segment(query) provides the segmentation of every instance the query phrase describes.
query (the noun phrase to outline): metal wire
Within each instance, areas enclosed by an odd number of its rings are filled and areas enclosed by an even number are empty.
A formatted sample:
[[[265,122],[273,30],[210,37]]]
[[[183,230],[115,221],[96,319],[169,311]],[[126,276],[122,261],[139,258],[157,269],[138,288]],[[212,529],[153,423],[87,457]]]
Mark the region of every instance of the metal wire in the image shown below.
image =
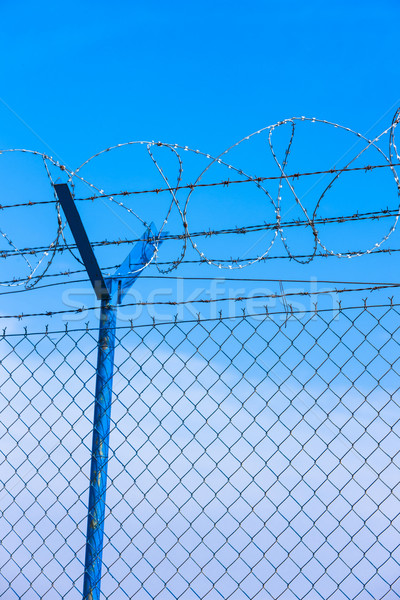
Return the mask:
[[[281,222],[280,225],[273,223],[266,223],[254,225],[244,225],[239,227],[216,230],[208,229],[208,230],[189,233],[177,234],[165,234],[163,237],[163,242],[181,240],[199,237],[204,237],[208,238],[223,235],[242,235],[283,228],[302,227],[309,227],[309,221],[293,220],[291,221]],[[378,211],[373,211],[366,213],[358,213],[351,215],[334,216],[322,218],[314,219],[314,224],[321,224],[325,225],[334,224],[342,224],[356,221],[371,220],[375,221],[383,218],[396,217],[399,209],[387,209],[389,208]],[[21,256],[41,254],[47,250],[47,246],[40,246],[0,251],[0,258],[7,258],[15,256]],[[141,238],[131,238],[127,239],[91,241],[92,247],[101,247],[117,245],[131,244],[139,242]],[[70,244],[66,243],[55,247],[54,252],[64,252],[67,250],[77,250],[76,244]]]
[[[182,233],[176,237],[182,240],[182,246],[175,261],[154,261],[161,272],[168,272],[174,269],[183,261],[188,248],[192,248],[201,260],[222,269],[240,269],[251,265],[268,257],[277,240],[282,242],[287,257],[300,263],[308,263],[321,254],[349,258],[372,253],[381,248],[396,229],[400,213],[398,206],[391,210],[394,221],[387,231],[373,244],[359,250],[338,252],[329,246],[322,238],[321,231],[317,226],[329,221],[317,215],[327,194],[344,173],[377,169],[388,171],[393,179],[397,193],[400,189],[396,167],[400,161],[395,140],[395,131],[400,119],[398,110],[389,126],[372,140],[351,129],[329,121],[314,118],[294,117],[263,128],[244,138],[217,156],[212,155],[177,144],[151,141],[134,141],[110,147],[94,155],[73,171],[43,153],[21,149],[1,150],[0,154],[23,152],[37,156],[45,168],[50,184],[54,183],[49,165],[58,170],[73,188],[77,182],[88,186],[93,193],[90,198],[99,197],[111,202],[148,228],[148,223],[137,207],[133,209],[122,202],[121,197],[132,194],[135,190],[110,195],[81,176],[82,169],[97,157],[130,146],[143,146],[163,183],[163,187],[153,191],[167,190],[170,200],[159,225],[159,234],[163,235],[169,218],[175,212],[182,225]],[[271,237],[254,259],[218,261],[211,257],[194,239],[200,235],[205,236],[211,232],[192,232],[188,217],[188,208],[194,191],[203,185],[202,181],[213,166],[219,166],[223,169],[230,169],[244,180],[253,183],[264,196],[273,211],[275,221],[266,228],[271,228]],[[307,209],[295,187],[295,183],[302,173],[287,173],[288,159],[292,149],[296,129],[304,125],[334,128],[353,136],[363,143],[363,148],[341,168],[335,167],[306,173],[310,174],[323,173],[332,176],[322,193],[317,196],[312,209]],[[59,205],[55,202],[57,227],[51,243],[45,247],[28,252],[34,255],[36,251],[40,253],[40,259],[35,263],[20,248],[21,244],[16,244],[4,230],[0,232],[11,251],[5,251],[3,255],[22,255],[28,269],[28,274],[23,283],[28,287],[36,285],[49,267],[57,251],[68,249],[75,258],[72,246],[65,243],[64,225],[61,220]],[[263,136],[278,170],[278,174],[265,177],[256,177],[233,165],[228,156],[236,147],[259,135]],[[285,234],[286,225],[282,219],[283,190],[304,216],[302,226],[312,229],[312,250],[307,253],[292,252]],[[184,164],[183,157],[185,152],[206,159],[207,164],[191,184],[184,185],[182,181]],[[155,152],[160,147],[168,150],[177,161],[176,183],[170,183]],[[289,139],[282,162],[278,158],[278,151],[273,142],[275,131],[282,127],[289,127]],[[356,162],[370,149],[378,154],[382,164],[357,166]],[[269,179],[278,180],[278,191],[276,196],[264,186]],[[389,150],[387,155],[379,144],[388,138]],[[225,179],[217,184],[226,186],[230,184],[230,179]],[[235,233],[244,233],[243,227],[239,226]],[[187,192],[183,198],[179,195],[185,188]],[[6,285],[20,285],[19,281]],[[340,216],[333,220],[344,218]]]
[[[400,310],[394,303],[388,305],[282,314],[169,323],[118,328],[115,369],[102,583],[102,597],[116,600],[121,598],[242,599],[354,600],[364,598],[389,600],[400,595],[400,466],[399,462]],[[29,599],[81,598],[97,334],[88,328],[75,331],[67,327],[64,332],[0,335],[0,452],[2,456],[0,500],[2,536],[0,594],[3,599]]]
[[[352,167],[340,169],[335,168],[319,171],[299,172],[291,174],[286,174],[286,178],[294,180],[307,176],[323,175],[361,171],[365,172],[372,171],[376,169],[387,168],[400,166],[400,163],[387,163],[376,165],[365,165],[358,167]],[[267,181],[271,181],[280,180],[282,176],[263,176],[238,180],[231,180],[229,179],[217,182],[180,185],[175,188],[176,191],[184,189],[194,190],[198,188],[219,187],[217,186],[227,187],[230,185],[245,183],[259,183]],[[157,188],[138,190],[127,190],[119,192],[112,192],[106,196],[104,194],[96,195],[80,198],[74,198],[78,202],[92,201],[98,199],[103,199],[109,196],[115,197],[122,196],[129,196],[143,194],[157,194],[165,192],[170,192],[170,188]],[[28,201],[17,203],[0,205],[0,210],[15,208],[37,206],[51,204],[55,204],[58,200],[46,200],[42,201]]]
[[[278,279],[282,293],[270,293],[269,291],[247,295],[238,295],[213,298],[195,298],[184,300],[146,301],[124,302],[122,306],[126,307],[183,306],[196,304],[205,305],[228,302],[238,303],[249,300],[256,300],[281,299],[283,306],[288,307],[287,297],[308,297],[310,298],[327,295],[366,292],[372,292],[380,290],[394,290],[400,286],[396,283],[367,285],[360,288],[338,288],[308,291],[306,290],[299,290],[288,292],[283,291],[282,281]],[[98,310],[98,306],[95,305],[91,306],[82,305],[81,307],[72,309],[49,309],[44,311],[33,313],[22,313],[1,315],[2,319],[14,319],[20,320],[33,317],[50,317],[56,315],[70,315],[77,314],[88,311],[92,312]],[[109,304],[109,308],[115,305]],[[264,308],[268,309],[267,303]]]

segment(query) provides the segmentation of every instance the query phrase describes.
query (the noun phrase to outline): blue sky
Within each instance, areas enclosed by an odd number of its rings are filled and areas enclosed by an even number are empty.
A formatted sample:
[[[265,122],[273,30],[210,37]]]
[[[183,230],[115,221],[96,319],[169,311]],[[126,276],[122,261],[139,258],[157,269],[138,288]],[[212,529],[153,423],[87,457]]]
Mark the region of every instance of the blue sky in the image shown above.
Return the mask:
[[[95,149],[126,139],[156,138],[205,147],[214,152],[263,125],[297,114],[306,114],[349,123],[356,129],[366,129],[397,101],[396,65],[391,24],[395,23],[399,5],[393,1],[373,2],[297,3],[251,2],[245,9],[241,2],[117,2],[111,10],[109,2],[70,2],[64,6],[44,1],[39,7],[29,2],[3,3],[1,44],[3,59],[1,69],[2,97],[45,141],[68,161],[75,163]],[[10,146],[28,139],[28,133],[4,111],[2,117],[2,142]]]

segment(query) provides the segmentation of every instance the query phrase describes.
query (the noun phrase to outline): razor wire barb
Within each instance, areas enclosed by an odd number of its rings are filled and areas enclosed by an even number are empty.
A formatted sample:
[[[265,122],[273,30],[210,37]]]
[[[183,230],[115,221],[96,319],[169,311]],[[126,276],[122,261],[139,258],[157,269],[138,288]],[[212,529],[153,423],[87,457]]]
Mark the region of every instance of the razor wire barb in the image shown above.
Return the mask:
[[[400,205],[391,210],[387,209],[365,217],[376,218],[391,215],[395,220],[386,234],[371,247],[354,252],[338,252],[331,249],[323,242],[318,226],[325,223],[362,218],[357,216],[324,218],[318,217],[318,212],[328,191],[335,185],[341,175],[348,172],[365,171],[386,167],[391,171],[398,193],[400,189],[399,179],[395,168],[400,162],[395,139],[395,131],[400,119],[400,112],[397,111],[390,126],[372,140],[345,126],[321,119],[302,117],[294,117],[263,128],[244,138],[221,153],[215,156],[177,144],[151,141],[135,141],[118,144],[95,154],[73,171],[44,153],[22,149],[1,150],[0,154],[16,152],[28,153],[39,157],[44,165],[50,184],[55,184],[48,165],[51,165],[66,177],[73,190],[75,182],[79,181],[95,192],[86,199],[102,198],[109,201],[121,208],[148,228],[147,223],[137,211],[126,205],[118,198],[136,193],[132,191],[109,194],[83,177],[80,171],[97,157],[127,146],[143,145],[163,182],[165,188],[154,188],[153,192],[167,191],[172,197],[158,233],[163,236],[164,230],[173,211],[177,212],[182,223],[183,232],[171,237],[182,240],[182,249],[174,261],[159,261],[156,252],[152,261],[162,273],[170,272],[183,262],[189,244],[199,256],[199,260],[222,269],[241,269],[256,263],[268,257],[276,241],[281,240],[288,258],[303,264],[311,262],[316,256],[323,255],[349,258],[377,252],[396,229],[400,213]],[[236,230],[224,231],[219,233],[242,233],[262,227],[271,230],[272,236],[264,251],[250,259],[217,260],[205,254],[194,239],[199,236],[216,235],[217,232],[192,232],[189,226],[188,207],[194,191],[201,186],[214,185],[227,186],[234,182],[228,179],[210,184],[202,183],[202,179],[213,165],[220,165],[231,170],[241,177],[240,181],[252,183],[264,193],[275,214],[275,222],[256,226],[239,226]],[[365,144],[364,148],[358,152],[343,167],[304,173],[287,173],[288,157],[292,147],[296,129],[301,123],[332,127],[347,132]],[[50,202],[55,204],[57,227],[53,240],[48,246],[36,249],[20,250],[5,231],[0,232],[10,251],[3,252],[3,256],[20,255],[25,261],[30,274],[23,280],[1,285],[24,285],[29,288],[37,284],[49,268],[57,252],[67,250],[76,258],[73,245],[66,243],[64,232],[65,225],[62,221],[59,205],[56,197]],[[279,172],[278,176],[253,176],[230,163],[227,159],[230,151],[254,137],[266,133],[268,146]],[[312,213],[306,209],[295,189],[295,179],[312,174],[333,174],[331,179],[318,199]],[[313,247],[311,253],[297,254],[292,252],[285,236],[285,228],[296,225],[310,228],[313,235]],[[210,163],[203,169],[193,183],[186,185],[182,184],[183,168],[183,155],[186,152],[208,159]],[[300,223],[287,223],[282,220],[282,189],[286,185],[297,206],[305,216]],[[154,152],[157,147],[167,148],[177,160],[177,178],[175,184],[171,184]],[[284,125],[291,128],[290,138],[282,162],[278,160],[273,141],[273,133]],[[353,165],[371,147],[378,153],[384,164],[357,166]],[[263,185],[269,180],[278,180],[278,192],[276,197]],[[379,145],[380,139],[389,134],[389,149],[387,155]],[[32,264],[28,254],[40,256],[36,264]],[[98,242],[102,245],[125,242],[112,240]],[[189,193],[181,200],[177,193],[186,189]],[[27,202],[20,205],[35,204]]]

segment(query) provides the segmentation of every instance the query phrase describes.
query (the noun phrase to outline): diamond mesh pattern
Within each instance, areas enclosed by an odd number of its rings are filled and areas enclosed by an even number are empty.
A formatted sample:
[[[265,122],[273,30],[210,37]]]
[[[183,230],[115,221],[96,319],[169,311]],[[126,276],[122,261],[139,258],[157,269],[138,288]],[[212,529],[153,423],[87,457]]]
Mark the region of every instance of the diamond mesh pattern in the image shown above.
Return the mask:
[[[313,314],[301,319],[293,316],[286,322],[270,317],[169,324],[118,330],[103,561],[102,594],[105,599],[266,599],[391,599],[400,595],[400,472],[399,463],[400,313],[393,307]],[[1,482],[0,594],[3,599],[81,598],[82,586],[96,355],[96,331],[73,332],[57,335],[4,336],[1,340]]]

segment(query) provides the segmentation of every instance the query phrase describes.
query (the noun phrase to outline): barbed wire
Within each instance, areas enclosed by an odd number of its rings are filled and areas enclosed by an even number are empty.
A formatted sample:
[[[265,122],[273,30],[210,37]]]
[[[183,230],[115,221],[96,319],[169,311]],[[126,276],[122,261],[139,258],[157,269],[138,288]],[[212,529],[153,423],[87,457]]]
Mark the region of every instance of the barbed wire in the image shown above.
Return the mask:
[[[56,273],[47,273],[39,279],[44,279],[58,277],[68,277],[74,274],[82,273],[86,273],[86,269],[61,271]],[[20,285],[25,282],[25,277],[17,278],[0,281],[0,286],[11,286]],[[400,252],[400,248],[392,248],[372,250],[367,254],[388,254]],[[262,262],[273,260],[291,260],[291,257],[284,255],[279,255],[275,256],[266,256],[259,260]],[[178,263],[185,265],[207,265],[206,260],[185,260]],[[232,257],[228,259],[222,258],[214,258],[214,262],[221,262],[234,263],[240,261],[240,257],[236,259]],[[155,267],[159,265],[174,265],[175,261],[158,261],[157,265],[153,263],[146,265]],[[119,267],[119,265],[115,265],[104,268],[105,276],[110,276],[113,274],[110,271]],[[333,254],[321,253],[317,253],[314,258],[332,258]],[[150,278],[159,277],[162,279],[167,277],[167,275],[162,274],[158,276],[153,275],[149,276],[140,275],[142,279],[147,277]],[[300,255],[299,253],[298,258],[307,258],[311,255]],[[33,289],[33,286],[26,288],[27,291]],[[68,278],[64,283],[72,283]],[[280,281],[287,281],[283,276]],[[354,251],[354,255],[358,255],[358,251]],[[256,257],[248,259],[256,261]],[[82,282],[88,282],[87,277]],[[233,280],[240,280],[240,278],[234,278]],[[215,279],[218,277],[212,277],[209,279]],[[201,279],[201,277],[197,277],[194,279]]]
[[[394,222],[380,240],[368,248],[356,251],[338,252],[328,247],[322,240],[317,226],[331,221],[318,217],[317,213],[325,196],[344,172],[366,171],[386,167],[390,170],[399,195],[400,183],[395,167],[399,165],[400,159],[395,141],[395,130],[400,120],[400,113],[397,109],[391,125],[371,140],[352,129],[330,121],[305,117],[292,117],[263,128],[247,136],[215,156],[177,144],[152,141],[132,141],[111,146],[93,155],[73,171],[44,153],[25,149],[8,149],[0,151],[1,154],[22,152],[38,156],[43,164],[51,186],[55,184],[48,165],[57,169],[67,181],[75,198],[75,186],[78,181],[88,187],[95,193],[81,200],[99,198],[112,202],[138,220],[150,232],[150,226],[137,212],[119,200],[122,196],[147,192],[142,190],[109,194],[82,176],[81,171],[93,160],[105,154],[121,148],[136,145],[144,145],[148,154],[164,184],[163,188],[153,188],[152,192],[163,191],[168,192],[171,198],[159,228],[158,238],[154,242],[155,253],[151,260],[162,273],[168,273],[182,263],[189,244],[198,255],[200,260],[221,269],[242,269],[266,258],[277,240],[280,239],[289,258],[303,264],[308,263],[321,254],[350,258],[375,252],[385,243],[396,228],[400,214],[400,205],[390,211],[390,216],[394,217]],[[264,193],[275,214],[275,222],[267,224],[273,235],[259,256],[248,259],[216,260],[207,256],[193,239],[200,236],[206,237],[210,232],[190,232],[188,216],[188,207],[193,193],[197,188],[215,185],[227,186],[234,182],[229,179],[208,184],[201,182],[212,166],[216,164],[231,170],[241,177],[234,183],[253,183]],[[287,173],[288,158],[292,148],[296,127],[303,123],[317,124],[338,129],[348,133],[364,143],[364,147],[353,156],[343,167],[303,173]],[[21,251],[7,233],[0,229],[0,233],[10,249],[2,254],[23,256],[29,272],[26,279],[6,285],[24,285],[28,288],[37,285],[52,263],[57,252],[67,250],[80,262],[79,258],[74,252],[76,246],[66,243],[64,233],[65,225],[62,221],[59,203],[55,194],[54,199],[48,202],[56,206],[56,232],[50,245],[28,251]],[[263,133],[267,135],[269,149],[280,174],[266,177],[255,177],[227,161],[226,155],[241,144]],[[301,226],[310,227],[313,237],[312,252],[301,254],[292,252],[284,231],[287,226],[282,219],[282,192],[284,183],[295,201],[295,205],[304,215]],[[179,255],[175,261],[158,261],[158,243],[173,211],[177,212],[182,223],[183,232],[175,237],[183,242]],[[307,210],[294,187],[294,181],[302,176],[316,175],[334,175],[319,196],[312,212]],[[192,184],[182,184],[183,160],[181,155],[185,152],[201,156],[209,161]],[[174,185],[170,182],[155,154],[157,147],[168,149],[177,161],[177,177]],[[284,126],[290,127],[290,138],[281,163],[278,159],[273,140],[274,132]],[[381,165],[354,166],[355,162],[370,148],[374,149],[382,159]],[[275,198],[264,185],[267,180],[278,180],[278,192]],[[377,143],[389,133],[389,153],[385,153]],[[30,261],[26,254],[40,255],[35,265]],[[228,232],[245,233],[250,229],[237,228]],[[189,191],[183,199],[178,198],[177,193],[184,190]],[[100,245],[126,242],[104,242]],[[144,270],[149,263],[137,270]]]
[[[221,310],[218,316],[205,316],[198,313],[197,318],[183,319],[179,319],[177,314],[173,316],[172,320],[155,321],[144,323],[135,323],[131,319],[129,325],[117,325],[115,330],[123,330],[159,327],[164,326],[170,326],[174,324],[183,324],[210,322],[254,318],[272,318],[279,315],[287,315],[287,310],[270,310],[266,306],[263,312],[248,312],[244,309],[239,313],[232,315],[223,315]],[[342,306],[340,300],[335,307],[323,308],[318,307],[318,303],[314,303],[313,308],[309,309],[305,308],[300,310],[295,310],[291,305],[289,316],[298,318],[298,315],[304,315],[330,313],[345,313],[349,311],[362,309],[368,311],[374,309],[391,309],[400,307],[400,303],[393,302],[393,297],[388,297],[388,303],[368,304],[365,298],[362,305]],[[11,337],[19,337],[45,335],[70,334],[77,332],[98,332],[98,327],[91,327],[87,321],[84,327],[70,327],[71,323],[67,322],[64,323],[64,329],[50,330],[49,325],[45,325],[44,330],[38,331],[28,331],[28,327],[24,326],[24,332],[17,332],[7,333],[7,327],[3,327],[0,333],[0,337],[6,338]]]
[[[227,302],[232,302],[236,303],[250,300],[252,301],[256,300],[281,299],[286,312],[290,309],[290,305],[287,301],[287,297],[312,297],[322,295],[327,295],[360,292],[372,292],[385,289],[391,289],[398,288],[400,284],[390,284],[369,286],[365,286],[358,288],[336,288],[325,290],[316,290],[308,291],[304,290],[296,291],[289,291],[285,292],[282,286],[282,280],[279,280],[281,293],[259,293],[246,296],[230,296],[218,298],[195,298],[186,300],[142,301],[137,301],[129,303],[124,303],[123,307],[180,306],[195,304],[200,304],[204,305]],[[0,319],[16,319],[21,320],[25,318],[36,317],[51,317],[56,315],[73,314],[96,311],[100,308],[97,306],[83,306],[79,308],[56,310],[49,310],[33,313],[22,313],[10,315],[0,315]],[[108,303],[107,308],[118,308],[118,305]]]
[[[209,237],[234,234],[241,235],[263,231],[273,230],[279,227],[276,223],[263,223],[265,224],[246,225],[216,230],[206,230],[194,232],[190,234],[163,234],[163,242],[181,240],[185,238],[204,237]],[[314,220],[314,224],[342,224],[355,221],[370,220],[378,220],[397,215],[397,209],[391,209],[387,208],[379,211],[372,211],[365,213],[357,213],[350,215],[323,217]],[[47,246],[40,246],[38,247],[29,247],[16,250],[0,251],[0,258],[5,258],[15,256],[33,255],[47,251]],[[106,240],[95,241],[91,242],[92,247],[97,247],[117,245],[132,244],[142,241],[142,238],[125,238],[127,239]],[[280,228],[300,227],[304,227],[310,224],[306,221],[297,220],[281,222]],[[54,248],[52,252],[63,252],[67,250],[77,249],[77,245],[65,243]],[[157,242],[157,238],[150,238],[149,241]],[[338,257],[342,253],[337,253]]]
[[[336,280],[310,279],[296,279],[283,277],[279,279],[275,278],[260,278],[254,277],[250,278],[236,277],[232,278],[223,276],[221,277],[206,277],[198,276],[194,277],[163,275],[142,275],[140,279],[159,280],[166,281],[164,280],[183,281],[204,281],[211,282],[216,281],[225,282],[248,283],[307,283],[305,284],[324,283],[342,285],[363,285],[368,286],[372,289],[376,287],[398,287],[400,284],[396,282],[384,282]],[[71,285],[83,283],[89,283],[86,277],[81,279],[66,279],[41,285],[30,289],[23,288],[13,289],[0,292],[0,296],[21,293],[25,293],[33,291],[66,285]],[[117,279],[123,279],[130,278],[132,275],[120,275]],[[61,275],[57,273],[54,277]],[[52,275],[47,275],[47,277],[52,277]],[[81,270],[80,272],[85,272],[85,270]]]
[[[257,183],[280,180],[282,176],[263,176],[251,177],[247,179],[235,180],[230,179],[207,183],[200,183],[196,184],[192,183],[174,187],[175,191],[184,190],[194,190],[199,188],[220,187],[227,187],[231,185],[246,183]],[[358,167],[344,168],[343,169],[333,168],[326,170],[299,172],[285,175],[289,179],[295,180],[307,176],[312,176],[329,174],[355,172],[360,171],[367,172],[377,169],[395,167],[400,166],[400,162],[392,163],[373,165],[369,164]],[[159,194],[165,192],[170,192],[170,188],[165,187],[163,188],[154,188],[138,190],[128,190],[117,192],[111,192],[108,194],[95,195],[79,198],[75,198],[75,202],[93,201],[97,199],[106,199],[110,197],[127,196],[145,194]],[[0,210],[24,207],[28,207],[53,204],[57,203],[57,200],[46,200],[44,201],[27,201],[18,203],[6,204],[0,204]]]

